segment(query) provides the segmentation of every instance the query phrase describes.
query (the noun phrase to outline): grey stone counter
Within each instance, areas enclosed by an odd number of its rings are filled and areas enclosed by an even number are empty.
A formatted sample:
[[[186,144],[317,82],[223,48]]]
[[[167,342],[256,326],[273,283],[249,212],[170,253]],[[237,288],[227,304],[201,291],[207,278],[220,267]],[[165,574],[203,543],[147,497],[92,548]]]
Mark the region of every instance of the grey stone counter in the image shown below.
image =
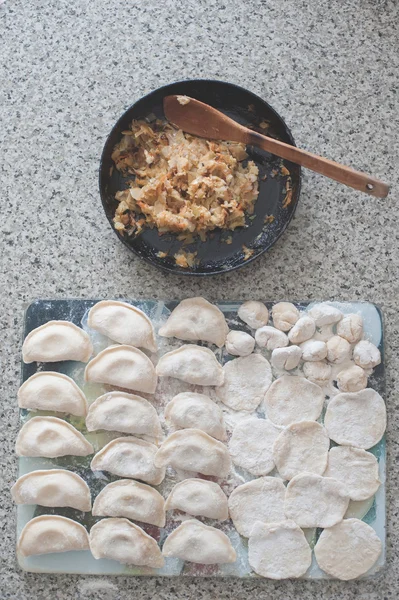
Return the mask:
[[[393,0],[211,0],[110,2],[105,0],[0,0],[1,280],[1,431],[2,473],[0,583],[0,598],[54,600],[153,599],[263,599],[393,600],[399,596],[398,487],[398,424],[399,348],[398,291],[399,242],[397,205],[399,176],[399,4]],[[35,297],[184,297],[194,294],[210,299],[362,299],[379,303],[384,311],[387,347],[388,463],[388,562],[386,571],[374,580],[355,582],[177,580],[31,575],[19,571],[15,557],[15,509],[10,500],[9,488],[16,477],[16,460],[13,449],[18,423],[16,402],[23,309]],[[270,252],[237,273],[202,280],[166,275],[133,257],[117,239],[105,219],[99,200],[97,177],[99,157],[106,136],[118,116],[141,95],[169,81],[193,77],[218,78],[243,85],[268,100],[287,121],[299,145],[379,176],[393,185],[389,199],[379,200],[357,193],[306,171],[300,204],[289,230]]]

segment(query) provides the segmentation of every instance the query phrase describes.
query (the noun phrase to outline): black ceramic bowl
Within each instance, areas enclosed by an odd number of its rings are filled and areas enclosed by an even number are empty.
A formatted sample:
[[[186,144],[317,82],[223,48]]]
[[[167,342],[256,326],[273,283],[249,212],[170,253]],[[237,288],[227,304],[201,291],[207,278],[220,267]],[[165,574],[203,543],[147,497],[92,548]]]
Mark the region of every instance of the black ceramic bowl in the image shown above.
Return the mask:
[[[247,227],[237,228],[234,232],[217,230],[208,234],[206,242],[202,242],[197,237],[194,243],[184,246],[184,251],[197,253],[195,266],[188,268],[177,267],[173,255],[179,252],[183,244],[174,234],[159,235],[157,229],[147,229],[136,237],[119,234],[114,228],[112,222],[117,204],[114,193],[127,187],[126,180],[114,167],[111,155],[114,148],[133,119],[139,119],[154,114],[159,118],[164,118],[163,99],[166,95],[177,94],[187,95],[202,101],[218,109],[240,123],[254,128],[291,145],[296,145],[290,131],[283,120],[268,103],[252,93],[236,85],[215,80],[190,80],[174,83],[160,88],[140,99],[128,109],[116,123],[106,141],[101,158],[99,183],[101,197],[105,213],[117,236],[129,249],[141,258],[162,269],[178,274],[200,276],[223,273],[236,269],[252,261],[270,248],[282,234],[293,217],[300,193],[301,173],[300,167],[254,147],[247,147],[249,158],[255,162],[259,169],[259,195],[252,218],[247,218]],[[287,178],[281,172],[281,164],[290,171],[292,191],[291,202],[285,207]],[[265,121],[270,125],[266,130],[259,127]],[[165,258],[158,257],[159,252],[168,253]],[[229,237],[233,239],[229,245],[224,241]]]

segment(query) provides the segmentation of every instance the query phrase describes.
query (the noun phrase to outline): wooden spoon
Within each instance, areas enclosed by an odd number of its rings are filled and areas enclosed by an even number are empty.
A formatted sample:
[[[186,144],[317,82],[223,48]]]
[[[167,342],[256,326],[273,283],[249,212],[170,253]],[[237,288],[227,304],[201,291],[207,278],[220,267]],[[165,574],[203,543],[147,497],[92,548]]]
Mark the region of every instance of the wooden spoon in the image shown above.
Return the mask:
[[[386,197],[389,191],[388,185],[372,177],[330,160],[253,131],[241,125],[209,105],[185,96],[172,95],[164,98],[164,112],[167,119],[184,131],[207,139],[228,140],[257,146],[268,152],[312,170],[353,188],[373,196],[382,198]]]

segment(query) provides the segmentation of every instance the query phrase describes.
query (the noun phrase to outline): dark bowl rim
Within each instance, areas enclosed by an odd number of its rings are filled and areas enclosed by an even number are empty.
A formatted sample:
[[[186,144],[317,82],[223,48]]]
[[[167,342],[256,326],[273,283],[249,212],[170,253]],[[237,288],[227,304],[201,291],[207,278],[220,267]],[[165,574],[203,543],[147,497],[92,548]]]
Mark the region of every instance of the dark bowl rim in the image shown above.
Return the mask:
[[[296,146],[294,138],[290,129],[283,118],[280,115],[269,103],[258,95],[244,87],[234,83],[217,79],[201,78],[172,81],[154,89],[146,94],[141,96],[122,113],[112,127],[105,140],[100,159],[98,174],[98,179],[101,202],[106,217],[112,229],[122,243],[133,253],[140,259],[157,268],[169,273],[179,276],[203,277],[221,275],[234,271],[246,266],[262,256],[273,247],[285,232],[295,214],[300,197],[302,182],[302,168],[298,164],[298,176],[296,190],[296,199],[294,209],[282,229],[270,245],[264,248],[257,254],[249,258],[244,262],[240,264],[234,265],[223,271],[205,272],[179,271],[172,267],[160,263],[156,263],[149,257],[140,255],[114,227],[113,222],[106,209],[106,202],[101,181],[106,148],[111,137],[114,132],[129,111],[133,109],[137,103],[142,101],[156,93],[161,91],[171,86],[186,83],[212,83],[221,84],[248,93],[267,106],[268,110],[272,112],[275,116],[282,124],[290,140],[290,145]]]

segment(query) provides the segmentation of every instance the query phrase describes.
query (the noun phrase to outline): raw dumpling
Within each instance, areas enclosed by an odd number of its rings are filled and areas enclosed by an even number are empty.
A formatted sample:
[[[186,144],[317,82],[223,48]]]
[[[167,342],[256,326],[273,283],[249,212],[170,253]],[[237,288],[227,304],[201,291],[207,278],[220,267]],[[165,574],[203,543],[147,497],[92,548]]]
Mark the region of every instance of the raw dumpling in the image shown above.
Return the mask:
[[[239,422],[235,427],[229,443],[229,450],[234,464],[246,470],[250,473],[257,476],[266,475],[273,469],[275,465],[273,457],[273,445],[281,431],[268,420],[255,417],[250,417]]]
[[[303,421],[289,425],[281,432],[274,443],[273,451],[273,455],[275,463],[280,475],[285,479],[290,480],[296,475],[303,472],[314,473],[322,475],[326,468],[330,441],[326,429],[321,425],[314,421]]]
[[[218,386],[222,385],[224,378],[224,373],[222,367],[218,362],[213,352],[207,348],[195,345],[184,345],[177,349],[167,353],[161,357],[157,365],[156,370],[157,375],[173,377],[194,385],[211,386]]]
[[[142,435],[147,435],[154,438],[162,438],[162,430],[157,412],[153,406],[146,400],[139,396],[118,391],[114,391],[103,395],[96,399],[90,406],[86,421],[87,430],[92,431],[101,430],[116,431],[124,433]]]
[[[43,410],[68,413],[77,416],[86,416],[87,412],[87,399],[82,391],[71,378],[63,374],[55,372],[38,372],[25,381],[18,391],[18,404],[20,408],[24,408],[32,411]]]
[[[143,348],[147,349],[151,352],[156,352],[157,348],[154,329],[151,321],[143,311],[127,303],[110,300],[97,302],[90,310],[88,316],[88,326],[120,344]]]
[[[272,374],[270,364],[264,357],[259,354],[253,354],[247,357],[241,357],[230,361],[225,364],[223,368],[224,374],[224,384],[216,390],[217,397],[227,406],[235,410],[254,411],[262,401],[272,381]]]
[[[165,526],[165,503],[163,498],[160,493],[151,486],[131,480],[126,479],[122,479],[109,484],[103,488],[94,501],[92,512],[93,516],[124,517],[161,527]]]
[[[254,524],[258,521],[266,523],[273,523],[285,520],[284,507],[284,500],[286,489],[282,481],[275,477],[263,477],[251,481],[237,487],[231,494],[228,500],[229,513],[235,527],[240,534],[246,537],[250,536]]]
[[[328,456],[328,464],[324,475],[328,477],[332,477],[343,483],[350,498],[355,501],[362,501],[374,496],[380,485],[378,474],[378,461],[374,455],[362,449],[342,446],[338,446],[330,449]]]
[[[28,334],[23,344],[22,351],[23,360],[25,363],[38,362],[55,362],[69,360],[87,362],[92,354],[93,350],[92,344],[87,333],[72,323],[67,321],[51,321],[35,329]]]
[[[95,559],[105,558],[118,561],[123,564],[130,564],[138,566],[144,566],[156,569],[161,568],[164,564],[164,560],[156,541],[137,525],[124,518],[108,518],[100,521],[93,525],[90,531],[90,549]]]
[[[94,357],[86,367],[85,372],[85,381],[103,383],[115,386],[152,394],[156,391],[157,379],[154,366],[150,359],[140,350],[131,346],[125,345],[115,345],[107,348]]]
[[[382,551],[382,543],[372,527],[359,519],[350,518],[322,532],[314,549],[316,561],[321,569],[333,577],[346,581],[357,578],[369,571],[376,562]]]
[[[280,302],[273,306],[272,311],[272,317],[274,326],[278,329],[285,332],[290,330],[295,324],[298,320],[300,316],[298,309],[291,303],[287,302]]]
[[[71,507],[78,510],[87,512],[91,510],[91,497],[89,488],[85,481],[77,474],[67,470],[59,469],[51,469],[49,470],[39,470],[28,473],[20,477],[16,482],[11,489],[13,499],[16,504],[27,504],[38,505],[48,507]]]
[[[238,310],[238,317],[253,329],[257,329],[267,324],[269,319],[269,312],[266,306],[262,302],[256,301],[247,301],[242,304]]]
[[[185,392],[177,395],[167,405],[165,411],[165,420],[171,423],[175,429],[182,429],[193,428],[200,429],[216,439],[222,440],[226,440],[226,431],[222,411],[218,405],[205,395],[192,392]]]
[[[285,512],[286,518],[294,520],[301,528],[310,528],[317,527],[324,528],[331,527],[342,520],[348,507],[349,501],[349,497],[346,492],[345,487],[342,483],[335,479],[314,474],[303,473],[297,475],[289,482],[286,490],[285,503]]]
[[[230,470],[231,466],[231,460],[226,446],[199,429],[184,429],[171,434],[162,444],[155,457],[154,464],[158,467],[172,466],[176,470],[183,470],[221,478],[226,477]]]
[[[70,455],[81,456],[86,456],[92,454],[94,450],[92,446],[80,432],[67,422],[61,419],[54,417],[43,417],[39,416],[31,419],[24,424],[18,435],[16,443],[16,452],[18,456],[35,457],[43,457],[52,458]]]
[[[214,482],[195,478],[191,479],[186,479],[176,484],[167,498],[165,506],[166,510],[170,510],[177,509],[194,516],[200,516],[212,519],[225,520],[228,518],[228,505],[226,496],[218,484]]]
[[[142,480],[153,485],[157,485],[161,483],[165,476],[165,469],[156,467],[154,463],[154,458],[158,449],[154,444],[135,437],[121,437],[111,441],[95,455],[91,463],[91,469],[94,471],[100,470],[109,472],[118,476],[132,478]]]
[[[228,537],[221,531],[213,527],[205,525],[194,519],[190,519],[185,521],[167,537],[162,550],[163,555],[167,557],[176,557],[189,562],[193,562],[201,564],[219,564],[236,562],[236,553]]]
[[[255,346],[255,340],[252,336],[245,332],[233,330],[228,333],[225,344],[226,350],[229,354],[237,356],[246,356],[250,355],[253,351]]]
[[[286,426],[292,423],[300,421],[316,420],[320,415],[323,407],[324,399],[324,395],[322,389],[317,385],[300,376],[284,375],[273,382],[266,394],[264,404],[268,418],[276,425],[281,426]]]
[[[355,393],[341,393],[335,396],[328,404],[325,416],[324,423],[330,438],[338,444],[346,446],[353,446],[364,449],[370,448],[380,441],[386,429],[386,407],[383,399],[375,390],[368,388]]]
[[[248,543],[248,556],[249,564],[258,575],[273,579],[298,578],[305,574],[311,564],[312,554],[310,547],[303,532],[294,521],[287,520],[276,523],[264,523],[257,521],[254,525]]]
[[[27,523],[20,535],[17,546],[17,552],[24,557],[28,556],[72,551],[89,550],[89,537],[85,528],[80,524],[66,517],[55,515],[43,515],[34,518]]]
[[[159,329],[159,335],[166,337],[175,337],[182,340],[193,341],[203,341],[215,344],[221,348],[225,343],[228,332],[228,327],[224,316],[218,307],[210,303],[202,297],[184,299],[172,312],[166,323]]]

